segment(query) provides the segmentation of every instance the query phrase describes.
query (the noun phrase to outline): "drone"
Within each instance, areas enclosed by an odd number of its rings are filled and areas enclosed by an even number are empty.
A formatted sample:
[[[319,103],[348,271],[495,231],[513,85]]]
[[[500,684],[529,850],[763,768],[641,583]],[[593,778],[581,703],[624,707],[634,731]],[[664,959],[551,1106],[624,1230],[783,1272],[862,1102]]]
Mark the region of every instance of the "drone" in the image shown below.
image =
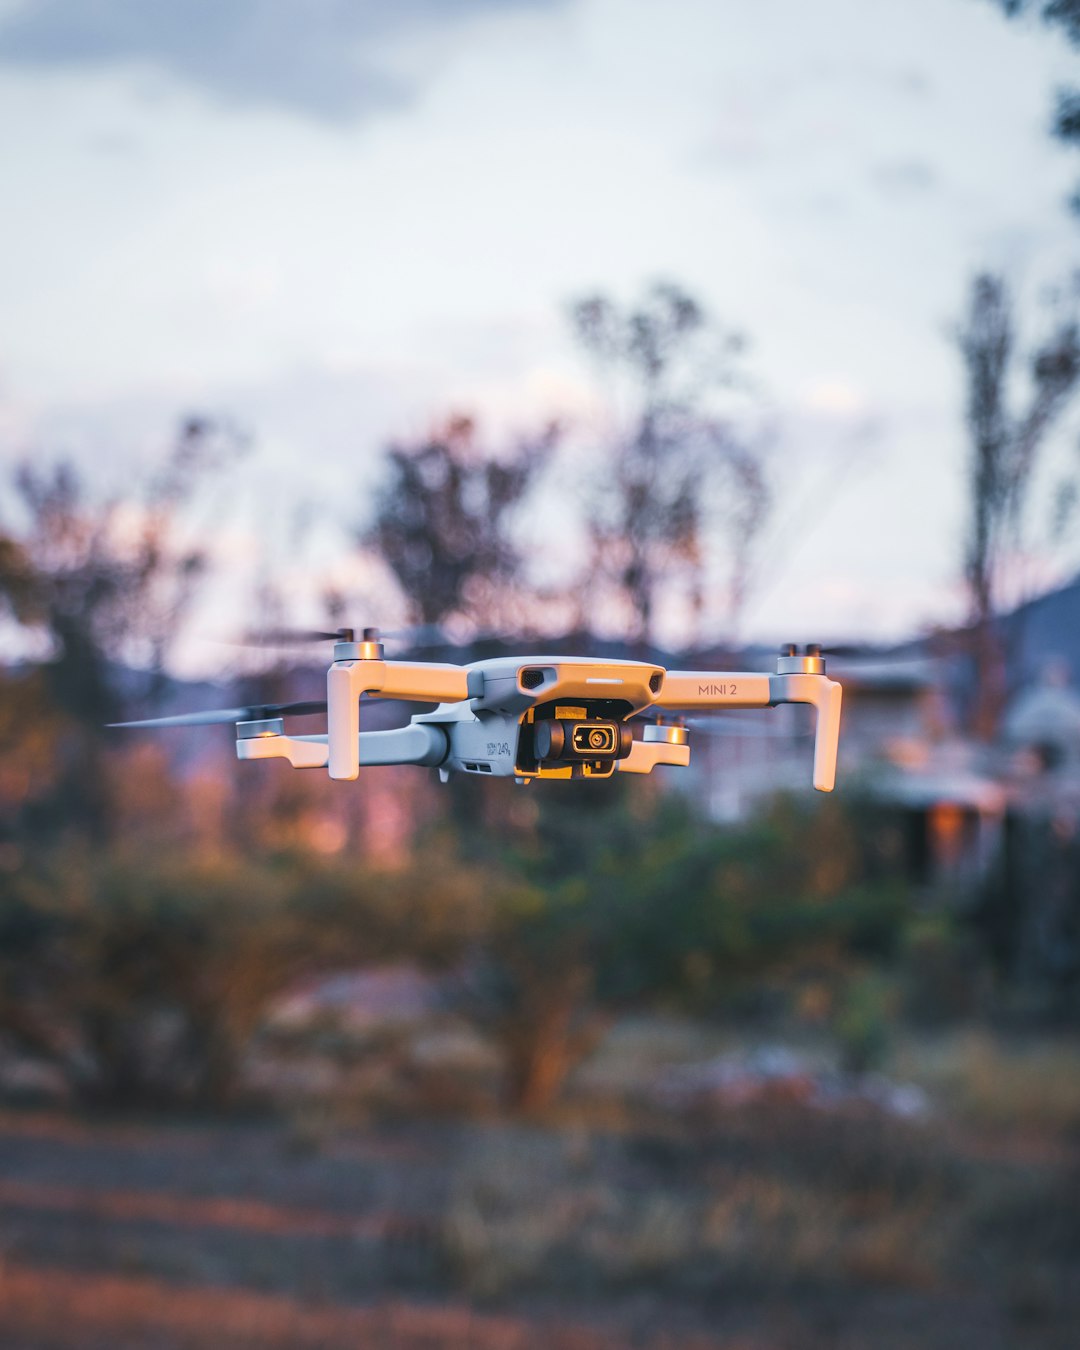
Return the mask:
[[[488,775],[517,781],[610,778],[616,773],[648,774],[659,765],[688,766],[691,748],[685,714],[805,703],[816,710],[813,787],[826,793],[834,788],[843,686],[827,677],[822,647],[809,644],[801,654],[793,643],[781,647],[775,673],[669,670],[653,662],[566,656],[507,656],[462,664],[386,659],[378,630],[364,628],[360,641],[352,628],[330,634],[305,634],[334,641],[333,660],[327,673],[327,700],[261,705],[111,724],[137,729],[235,722],[237,757],[242,760],[285,758],[293,768],[325,768],[333,780],[355,780],[366,767],[412,764],[434,768],[445,783],[453,773]],[[382,730],[361,728],[361,699],[389,699],[438,705],[413,715],[407,726]],[[313,735],[286,735],[284,716],[327,712],[327,732]]]

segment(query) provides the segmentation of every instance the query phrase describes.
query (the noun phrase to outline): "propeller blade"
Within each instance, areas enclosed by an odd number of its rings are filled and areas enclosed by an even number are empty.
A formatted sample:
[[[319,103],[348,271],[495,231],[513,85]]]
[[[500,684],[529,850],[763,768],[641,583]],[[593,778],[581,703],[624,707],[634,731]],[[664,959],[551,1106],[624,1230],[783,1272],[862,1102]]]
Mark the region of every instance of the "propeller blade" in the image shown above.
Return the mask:
[[[327,703],[323,701],[298,701],[282,704],[249,705],[245,707],[205,711],[117,723],[107,725],[114,728],[150,728],[215,725],[261,720],[288,715],[302,716],[326,711]]]
[[[712,736],[735,739],[774,739],[789,740],[813,735],[812,729],[778,730],[747,720],[745,714],[717,714],[712,717],[685,718],[685,724],[695,731],[700,731]],[[741,723],[740,729],[734,729]]]
[[[285,646],[327,641],[351,641],[355,639],[356,629],[342,628],[332,632],[323,630],[307,629],[277,628],[249,632],[229,645],[252,646]],[[451,645],[451,640],[440,626],[433,624],[422,624],[408,626],[392,630],[382,630],[370,627],[361,630],[364,640],[397,640],[406,642],[418,647],[433,647]]]
[[[384,639],[405,641],[417,647],[450,645],[451,641],[443,629],[436,624],[423,624],[392,630],[378,630],[380,638]]]
[[[235,709],[212,710],[155,718],[107,724],[110,728],[147,728],[210,725],[231,723],[252,720],[250,708],[233,708]]]
[[[238,645],[251,646],[266,646],[299,645],[313,642],[351,640],[354,630],[344,628],[332,631],[305,629],[279,628],[261,630],[246,634],[238,641]]]

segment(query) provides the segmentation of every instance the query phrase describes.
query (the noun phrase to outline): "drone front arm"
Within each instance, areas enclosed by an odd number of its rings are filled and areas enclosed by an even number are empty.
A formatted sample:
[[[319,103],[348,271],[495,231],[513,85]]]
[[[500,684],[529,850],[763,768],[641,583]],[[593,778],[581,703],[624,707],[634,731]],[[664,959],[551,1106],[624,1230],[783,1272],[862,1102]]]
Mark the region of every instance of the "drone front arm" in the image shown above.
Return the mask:
[[[813,786],[820,791],[832,791],[835,785],[836,768],[841,718],[842,686],[821,674],[789,673],[770,677],[773,704],[788,703],[803,703],[812,705],[816,711],[813,775]]]
[[[688,766],[690,762],[690,749],[685,728],[646,726],[642,740],[633,740],[629,755],[616,763],[617,770],[624,773],[647,774],[659,765]]]
[[[764,707],[785,703],[807,703],[816,709],[813,786],[820,791],[830,791],[834,788],[841,714],[842,686],[821,673],[794,672],[771,675],[762,673],[673,671],[667,673],[654,706],[672,709],[708,709]]]
[[[359,749],[359,706],[361,695],[434,703],[462,701],[468,697],[468,673],[464,667],[448,664],[383,660],[348,654],[336,659],[328,671],[327,684],[328,723],[328,765],[330,778],[350,780],[358,776],[361,760]],[[370,644],[341,644],[337,646],[360,649]]]
[[[665,674],[660,693],[655,702],[656,707],[687,710],[700,709],[763,707],[769,706],[772,700],[769,675],[758,673],[670,671]]]

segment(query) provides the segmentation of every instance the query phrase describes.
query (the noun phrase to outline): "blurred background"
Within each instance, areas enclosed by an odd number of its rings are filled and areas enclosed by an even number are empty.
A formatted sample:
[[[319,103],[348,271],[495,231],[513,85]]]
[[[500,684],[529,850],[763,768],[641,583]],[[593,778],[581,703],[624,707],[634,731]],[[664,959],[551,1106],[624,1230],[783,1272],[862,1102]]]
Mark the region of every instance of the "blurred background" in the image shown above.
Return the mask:
[[[0,0],[0,1209],[0,1347],[567,1347],[1073,1347],[1080,1310],[1080,88],[1078,0],[761,0],[752,6],[694,0],[307,0]],[[366,768],[355,785],[235,757],[231,727],[115,732],[116,720],[323,696],[329,647],[281,641],[282,628],[381,625],[391,654],[460,662],[520,651],[647,657],[675,667],[770,670],[780,641],[823,641],[846,696],[838,792],[810,792],[811,726],[794,706],[691,726],[692,766],[629,782],[515,785]],[[367,726],[404,725],[412,708],[367,705]]]

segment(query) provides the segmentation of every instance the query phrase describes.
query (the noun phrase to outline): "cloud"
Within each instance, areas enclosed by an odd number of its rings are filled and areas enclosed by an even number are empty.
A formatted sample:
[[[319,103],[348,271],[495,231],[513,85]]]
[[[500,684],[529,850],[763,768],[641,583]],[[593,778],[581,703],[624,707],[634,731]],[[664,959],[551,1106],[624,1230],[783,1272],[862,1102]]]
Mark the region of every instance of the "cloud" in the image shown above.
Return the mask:
[[[870,169],[871,182],[885,195],[894,198],[903,198],[920,196],[932,191],[937,186],[938,176],[932,166],[918,159],[899,159],[880,162]]]
[[[408,103],[415,91],[406,79],[384,68],[377,53],[393,40],[416,30],[450,27],[477,14],[545,8],[565,0],[303,0],[109,0],[29,0],[0,20],[0,65],[53,68],[150,65],[227,103],[275,106],[327,121],[356,120],[377,111]]]

